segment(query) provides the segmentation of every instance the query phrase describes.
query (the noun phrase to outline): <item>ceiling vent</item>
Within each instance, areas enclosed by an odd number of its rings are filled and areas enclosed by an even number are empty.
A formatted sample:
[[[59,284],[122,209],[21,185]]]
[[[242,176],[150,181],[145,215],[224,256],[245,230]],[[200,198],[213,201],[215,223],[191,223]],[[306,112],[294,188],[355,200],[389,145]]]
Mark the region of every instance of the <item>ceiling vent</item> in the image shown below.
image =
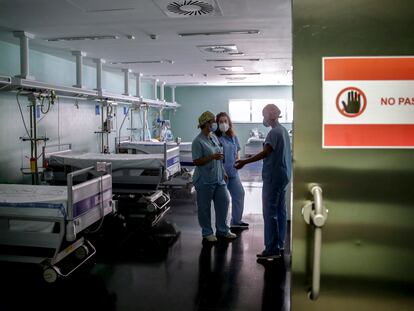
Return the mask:
[[[167,0],[152,0],[163,12],[163,13],[169,17],[176,18],[188,17],[201,16],[222,16],[222,13],[217,1],[218,0],[179,0],[175,1]]]
[[[200,50],[201,51],[205,53],[224,54],[228,54],[237,52],[237,46],[233,44],[228,44],[230,45],[205,45],[197,46]]]

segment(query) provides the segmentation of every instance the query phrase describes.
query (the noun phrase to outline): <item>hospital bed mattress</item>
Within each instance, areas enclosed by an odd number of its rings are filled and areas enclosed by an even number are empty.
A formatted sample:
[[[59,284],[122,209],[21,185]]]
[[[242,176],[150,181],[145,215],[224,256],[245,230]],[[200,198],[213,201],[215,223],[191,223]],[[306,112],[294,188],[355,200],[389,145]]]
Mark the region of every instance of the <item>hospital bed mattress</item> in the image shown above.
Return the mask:
[[[27,218],[35,217],[39,219],[44,218],[62,218],[66,217],[67,199],[67,186],[39,186],[15,184],[0,184],[0,216],[3,214],[29,217]],[[46,221],[36,221],[15,219],[9,221],[9,226],[11,231],[40,232],[51,232],[53,228],[54,222]]]
[[[50,160],[52,164],[66,165],[81,168],[93,166],[98,162],[111,162],[113,171],[120,169],[138,168],[147,169],[158,169],[163,166],[164,156],[163,154],[111,154],[89,153],[67,153],[63,154],[51,155]]]
[[[156,153],[162,153],[164,149],[164,143],[162,142],[133,141],[132,141],[122,141],[119,145],[119,149],[135,150],[145,154]],[[180,155],[180,162],[182,166],[190,167],[194,166],[192,159],[192,151],[191,153],[192,143],[190,142],[182,142],[178,144],[174,142],[167,142],[167,148],[179,147]]]

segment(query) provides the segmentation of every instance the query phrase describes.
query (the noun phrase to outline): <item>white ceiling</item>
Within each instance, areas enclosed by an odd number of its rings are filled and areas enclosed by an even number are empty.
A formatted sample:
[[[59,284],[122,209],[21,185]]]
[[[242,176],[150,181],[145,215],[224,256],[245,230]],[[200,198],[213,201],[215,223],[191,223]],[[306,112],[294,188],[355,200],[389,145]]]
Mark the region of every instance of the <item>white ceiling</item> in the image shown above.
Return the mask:
[[[174,64],[132,64],[127,66],[134,72],[141,72],[146,76],[157,78],[170,84],[247,85],[288,85],[292,83],[291,0],[199,0],[218,4],[220,11],[212,16],[195,16],[175,18],[167,16],[161,9],[165,3],[174,2],[166,0],[0,0],[0,40],[19,42],[12,35],[11,31],[18,30],[26,31],[35,35],[35,39],[31,41],[31,47],[56,55],[74,59],[69,51],[80,50],[86,52],[88,58],[103,58],[107,62],[104,68],[127,68],[126,65],[112,65],[111,62],[130,61],[173,60]],[[197,46],[204,45],[225,45],[234,43],[243,56],[202,52]],[[117,35],[120,39],[48,42],[44,39],[51,38],[89,35]],[[260,30],[259,34],[241,34],[179,37],[178,33],[218,32],[232,30]],[[247,76],[232,76],[233,80],[220,74],[225,73],[214,66],[231,66],[243,66],[246,73],[261,73]],[[244,61],[207,62],[206,59],[257,59],[261,60],[256,62]],[[133,35],[135,40],[126,39],[126,35]],[[180,4],[187,0],[174,0]],[[150,35],[156,35],[158,39],[152,39]],[[168,74],[176,75],[168,78]]]

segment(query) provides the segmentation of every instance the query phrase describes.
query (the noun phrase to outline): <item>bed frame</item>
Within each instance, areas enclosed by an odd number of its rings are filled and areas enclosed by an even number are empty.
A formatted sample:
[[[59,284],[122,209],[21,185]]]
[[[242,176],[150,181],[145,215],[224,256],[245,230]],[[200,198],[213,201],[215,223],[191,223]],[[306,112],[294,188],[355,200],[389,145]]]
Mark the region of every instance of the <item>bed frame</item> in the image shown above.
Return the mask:
[[[125,168],[113,168],[112,175],[114,193],[139,193],[146,192],[150,189],[154,190],[158,188],[161,183],[169,180],[181,172],[181,168],[179,160],[179,147],[169,148],[164,144],[162,155],[161,165],[156,168],[146,168],[137,160],[136,165]],[[72,153],[71,144],[61,144],[59,145],[51,145],[43,147],[43,161],[48,166],[52,167],[52,172],[53,176],[49,179],[56,183],[65,184],[65,175],[74,168],[67,165],[58,165],[51,160],[52,155],[67,155]],[[59,149],[55,151],[47,151],[52,148]],[[50,172],[46,170],[44,177]],[[112,161],[103,159],[102,161]],[[100,153],[96,155],[102,156]],[[75,169],[80,168],[75,166]]]
[[[49,215],[45,214],[36,216],[30,203],[20,203],[18,208],[0,202],[0,261],[35,263],[39,264],[44,268],[43,276],[46,282],[54,282],[59,276],[65,277],[70,275],[93,256],[96,252],[94,247],[84,236],[85,230],[98,223],[108,214],[114,212],[115,205],[112,199],[112,178],[110,172],[110,164],[104,164],[108,170],[105,174],[78,184],[74,184],[74,178],[96,170],[94,166],[67,174],[67,200],[66,213],[62,212],[60,216],[55,211]],[[54,229],[50,232],[35,232],[13,231],[9,224],[14,221],[54,222]],[[72,262],[68,267],[67,262]]]

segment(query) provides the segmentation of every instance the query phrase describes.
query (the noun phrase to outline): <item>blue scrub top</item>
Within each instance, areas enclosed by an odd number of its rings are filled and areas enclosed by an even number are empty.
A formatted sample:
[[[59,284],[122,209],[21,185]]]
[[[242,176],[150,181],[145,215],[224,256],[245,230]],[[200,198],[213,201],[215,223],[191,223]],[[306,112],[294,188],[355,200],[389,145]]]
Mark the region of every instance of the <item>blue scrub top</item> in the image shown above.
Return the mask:
[[[240,145],[237,136],[229,137],[228,135],[224,134],[223,135],[218,137],[219,140],[222,145],[224,152],[224,167],[228,177],[235,177],[237,174],[237,169],[234,167],[237,156],[238,151],[240,151]]]
[[[266,138],[264,144],[269,144],[273,150],[270,155],[263,159],[262,177],[264,182],[279,186],[284,187],[290,182],[291,176],[291,151],[290,140],[288,132],[282,125],[278,124],[277,126],[271,129]]]
[[[195,186],[197,183],[206,184],[225,184],[224,177],[224,173],[223,164],[222,160],[212,160],[207,163],[201,166],[196,166],[193,177],[193,182]],[[211,132],[209,136],[205,136],[201,131],[200,134],[193,140],[192,145],[192,159],[194,160],[211,155],[215,153],[222,153],[223,151],[221,147],[217,137]]]

